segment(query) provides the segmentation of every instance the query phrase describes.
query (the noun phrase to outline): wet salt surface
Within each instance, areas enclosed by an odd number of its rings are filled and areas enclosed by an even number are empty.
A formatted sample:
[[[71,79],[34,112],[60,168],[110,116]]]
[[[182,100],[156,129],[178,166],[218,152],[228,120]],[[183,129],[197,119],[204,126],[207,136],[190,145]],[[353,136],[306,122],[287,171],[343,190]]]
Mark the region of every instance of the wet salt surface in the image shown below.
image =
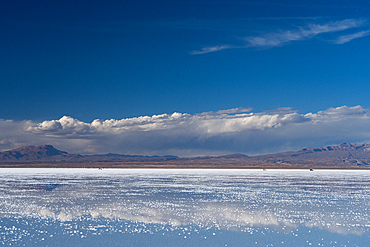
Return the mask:
[[[105,169],[101,170],[89,169],[0,169],[0,245],[31,246],[132,246],[366,246],[370,240],[370,219],[368,211],[370,200],[370,171],[296,170],[223,170]]]

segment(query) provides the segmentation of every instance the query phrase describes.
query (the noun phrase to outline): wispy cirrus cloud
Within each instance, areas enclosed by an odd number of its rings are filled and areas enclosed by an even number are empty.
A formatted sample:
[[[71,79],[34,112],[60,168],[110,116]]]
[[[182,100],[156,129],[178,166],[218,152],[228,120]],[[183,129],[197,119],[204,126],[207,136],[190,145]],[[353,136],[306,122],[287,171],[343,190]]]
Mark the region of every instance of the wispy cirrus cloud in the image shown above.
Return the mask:
[[[243,113],[252,111],[252,108],[240,107],[236,108],[234,108],[225,110],[221,110],[214,112],[213,111],[209,112],[205,112],[197,114],[195,115],[213,115],[224,114],[228,114]]]
[[[281,108],[275,110],[253,113],[250,108],[237,108],[196,114],[176,113],[120,119],[95,120],[89,123],[66,116],[59,119],[39,122],[0,120],[0,150],[6,150],[28,145],[52,144],[59,149],[74,153],[106,153],[110,152],[132,154],[172,154],[181,156],[214,155],[230,153],[244,153],[249,155],[294,150],[309,146],[315,147],[338,144],[345,142],[370,142],[370,110],[359,106],[342,106],[313,113],[301,114],[289,108]]]
[[[260,36],[252,36],[246,37],[242,39],[245,43],[245,45],[237,46],[233,45],[229,45],[215,46],[205,47],[198,51],[191,52],[192,55],[204,54],[218,51],[227,49],[246,48],[254,47],[267,48],[282,46],[291,42],[297,41],[301,41],[313,38],[321,34],[330,33],[334,33],[361,27],[366,24],[366,20],[362,19],[347,19],[342,21],[329,22],[322,24],[309,24],[304,27],[299,27],[295,29],[275,32],[268,33]],[[343,35],[337,38],[336,39],[335,44],[343,44],[348,42],[354,39],[363,37],[368,35],[370,31],[362,31],[347,35]]]
[[[193,51],[189,54],[194,55],[204,54],[208,53],[215,52],[223,50],[230,49],[241,48],[241,47],[230,45],[219,45],[221,46],[205,47],[198,51]]]
[[[266,47],[281,46],[292,41],[297,41],[312,38],[320,34],[325,33],[336,32],[358,27],[364,24],[364,20],[355,20],[349,19],[344,21],[331,22],[324,24],[310,24],[306,27],[302,27],[296,30],[290,30],[278,33],[274,33],[268,34],[262,37],[250,37],[244,38],[248,42],[248,46],[253,47]]]
[[[336,44],[343,44],[349,42],[354,39],[364,37],[369,35],[370,34],[370,30],[365,30],[367,31],[363,31],[352,34],[346,35],[341,36],[337,38],[334,42]]]

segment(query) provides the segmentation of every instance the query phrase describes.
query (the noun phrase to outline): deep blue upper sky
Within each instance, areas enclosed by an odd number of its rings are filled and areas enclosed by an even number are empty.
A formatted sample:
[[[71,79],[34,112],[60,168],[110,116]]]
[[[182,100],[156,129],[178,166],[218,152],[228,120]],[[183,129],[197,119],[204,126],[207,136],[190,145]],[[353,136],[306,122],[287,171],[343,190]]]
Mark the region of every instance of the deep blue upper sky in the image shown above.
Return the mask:
[[[95,119],[117,119],[138,116],[178,112],[191,114],[240,107],[251,107],[256,111],[270,110],[280,107],[291,107],[302,113],[314,112],[344,105],[370,107],[369,94],[370,69],[369,22],[370,4],[366,1],[323,0],[287,1],[210,1],[189,0],[177,1],[87,1],[0,1],[0,67],[1,97],[0,119],[27,120],[39,121],[59,118],[65,115],[89,122]]]

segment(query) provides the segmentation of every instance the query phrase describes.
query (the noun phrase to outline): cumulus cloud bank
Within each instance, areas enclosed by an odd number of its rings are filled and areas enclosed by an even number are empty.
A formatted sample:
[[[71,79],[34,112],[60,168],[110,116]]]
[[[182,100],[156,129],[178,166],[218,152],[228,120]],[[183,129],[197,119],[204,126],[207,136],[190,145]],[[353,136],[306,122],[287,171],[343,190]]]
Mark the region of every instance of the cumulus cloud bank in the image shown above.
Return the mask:
[[[322,24],[309,24],[304,27],[299,27],[295,29],[276,32],[267,33],[263,35],[259,36],[252,36],[244,38],[245,45],[240,46],[230,45],[229,44],[225,45],[205,47],[198,51],[191,52],[192,55],[204,54],[218,51],[228,49],[242,48],[257,47],[265,48],[281,46],[294,41],[300,41],[310,39],[315,37],[321,34],[342,32],[342,31],[355,29],[365,25],[366,21],[362,19],[348,19],[340,21],[330,22]],[[338,44],[343,44],[349,42],[354,39],[364,37],[369,34],[369,30],[352,33],[347,35],[343,35],[336,37],[333,43]]]
[[[59,149],[74,153],[104,153],[111,152],[131,154],[172,154],[181,156],[214,155],[229,153],[244,153],[249,155],[294,150],[309,146],[314,147],[337,144],[344,142],[354,142],[361,143],[370,141],[370,109],[366,109],[360,106],[342,106],[313,113],[301,114],[289,108],[282,108],[270,111],[255,113],[249,108],[237,108],[196,114],[178,113],[155,115],[121,119],[95,120],[90,123],[83,122],[68,116],[64,116],[60,119],[40,122],[0,120],[0,149],[3,150],[15,148],[26,145],[52,144]]]

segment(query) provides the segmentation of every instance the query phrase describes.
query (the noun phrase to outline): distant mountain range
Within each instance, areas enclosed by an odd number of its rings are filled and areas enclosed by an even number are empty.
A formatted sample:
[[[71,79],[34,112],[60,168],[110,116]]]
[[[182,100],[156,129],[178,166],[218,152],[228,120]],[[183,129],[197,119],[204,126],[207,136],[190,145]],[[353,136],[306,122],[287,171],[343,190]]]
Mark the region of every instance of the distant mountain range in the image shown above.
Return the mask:
[[[344,143],[337,146],[329,146],[317,148],[305,148],[298,151],[285,152],[281,153],[253,156],[249,156],[241,154],[231,154],[220,156],[209,156],[189,158],[180,158],[176,156],[154,156],[132,155],[112,154],[112,153],[101,155],[86,155],[72,154],[56,149],[52,145],[32,146],[23,147],[0,153],[0,167],[118,167],[139,167],[186,168],[290,168],[333,168],[354,169],[352,168],[370,169],[370,144],[358,144]]]
[[[90,155],[68,154],[67,152],[61,151],[55,148],[51,145],[43,145],[39,146],[28,146],[8,151],[0,152],[0,162],[102,162],[133,161],[162,161],[167,160],[178,159],[178,157],[169,155],[165,156],[153,156],[131,155],[114,154],[110,153],[102,155]]]

